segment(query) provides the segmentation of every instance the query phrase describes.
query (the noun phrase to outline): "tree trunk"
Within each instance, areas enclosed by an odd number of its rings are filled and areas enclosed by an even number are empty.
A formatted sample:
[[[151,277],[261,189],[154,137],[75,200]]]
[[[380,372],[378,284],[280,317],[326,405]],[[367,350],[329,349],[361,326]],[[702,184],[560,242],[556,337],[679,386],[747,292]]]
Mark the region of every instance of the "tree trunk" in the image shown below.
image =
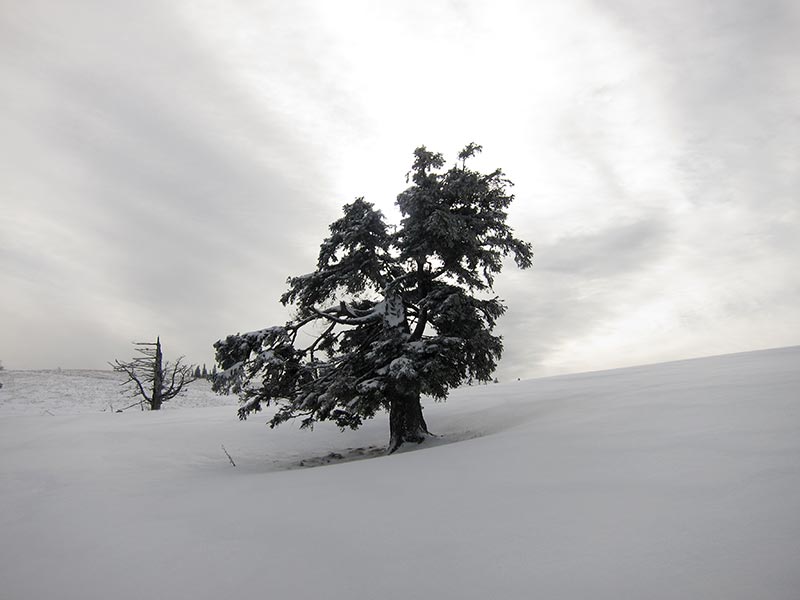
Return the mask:
[[[408,442],[421,443],[430,433],[427,428],[422,412],[419,393],[405,393],[397,392],[392,397],[390,401],[389,419],[390,427],[390,439],[388,453],[390,454],[397,450],[403,443]]]
[[[151,400],[151,410],[160,410],[162,404],[163,382],[162,353],[159,336],[156,343],[156,350],[154,362],[154,369],[153,388]]]

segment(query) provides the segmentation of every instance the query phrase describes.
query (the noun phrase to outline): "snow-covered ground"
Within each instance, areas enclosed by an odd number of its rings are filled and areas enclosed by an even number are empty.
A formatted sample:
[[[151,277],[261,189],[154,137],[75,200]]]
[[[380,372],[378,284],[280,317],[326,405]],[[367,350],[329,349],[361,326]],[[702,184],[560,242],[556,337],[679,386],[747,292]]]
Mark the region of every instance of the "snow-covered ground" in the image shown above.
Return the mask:
[[[800,599],[800,347],[782,349],[455,390],[447,404],[426,404],[426,420],[440,438],[389,457],[381,455],[388,436],[385,418],[374,419],[356,433],[320,425],[311,433],[288,425],[269,431],[263,414],[239,423],[231,398],[218,398],[201,386],[162,412],[110,411],[124,404],[112,374],[100,372],[2,372],[0,395],[0,595],[4,599],[212,599],[260,597],[286,599],[530,598],[577,599]],[[230,465],[223,444],[238,466]]]
[[[0,416],[25,414],[32,415],[63,415],[105,411],[110,412],[127,407],[136,402],[138,398],[130,398],[127,386],[121,386],[126,377],[122,374],[111,371],[89,370],[42,370],[38,371],[0,371],[0,381],[4,386],[0,391]],[[162,405],[165,410],[188,407],[235,405],[237,399],[217,395],[212,391],[209,383],[204,380],[198,380],[185,387],[185,393]]]

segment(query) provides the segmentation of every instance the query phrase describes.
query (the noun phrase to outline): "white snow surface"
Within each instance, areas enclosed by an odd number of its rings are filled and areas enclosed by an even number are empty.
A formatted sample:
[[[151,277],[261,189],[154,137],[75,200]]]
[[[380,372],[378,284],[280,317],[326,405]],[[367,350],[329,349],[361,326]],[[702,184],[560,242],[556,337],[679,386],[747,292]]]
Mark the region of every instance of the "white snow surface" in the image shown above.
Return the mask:
[[[164,411],[113,413],[107,405],[120,403],[111,373],[77,376],[46,372],[2,372],[0,398],[0,595],[3,599],[210,599],[259,597],[284,599],[533,598],[556,599],[799,599],[800,595],[800,347],[789,348],[455,390],[447,403],[425,402],[428,426],[440,436],[391,456],[382,455],[388,435],[385,415],[352,432],[321,425],[309,433],[288,425],[269,431],[266,411],[240,423],[232,398],[216,398],[200,388]],[[232,467],[221,445],[237,463]]]
[[[106,411],[110,412],[128,407],[138,401],[139,397],[131,397],[131,387],[122,385],[126,379],[126,375],[112,371],[90,370],[33,370],[29,371],[0,371],[0,381],[4,386],[0,391],[0,416],[16,414],[42,415],[46,414],[52,416]],[[164,403],[163,409],[169,411],[177,408],[231,405],[237,404],[236,398],[221,396],[213,392],[209,382],[201,379],[186,385],[181,395]]]

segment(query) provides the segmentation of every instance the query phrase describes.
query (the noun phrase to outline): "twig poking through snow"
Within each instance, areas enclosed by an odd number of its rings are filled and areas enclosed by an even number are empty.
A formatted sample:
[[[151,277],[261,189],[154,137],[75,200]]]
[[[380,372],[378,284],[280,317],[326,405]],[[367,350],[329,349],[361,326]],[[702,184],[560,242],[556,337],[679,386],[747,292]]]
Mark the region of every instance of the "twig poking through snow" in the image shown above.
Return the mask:
[[[119,413],[123,412],[123,411],[133,407],[138,406],[142,407],[142,410],[144,410],[143,407],[144,406],[141,400],[138,401],[132,404],[121,409],[119,409],[115,412]]]
[[[221,445],[221,447],[224,453],[225,453],[233,467],[236,467],[236,465],[230,454],[229,454],[224,445]]]

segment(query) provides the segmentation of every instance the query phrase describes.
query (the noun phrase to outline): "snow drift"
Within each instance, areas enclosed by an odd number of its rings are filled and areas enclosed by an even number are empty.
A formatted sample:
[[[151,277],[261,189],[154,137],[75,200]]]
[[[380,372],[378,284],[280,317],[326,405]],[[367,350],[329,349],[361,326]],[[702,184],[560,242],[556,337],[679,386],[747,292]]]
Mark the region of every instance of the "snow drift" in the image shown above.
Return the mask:
[[[387,457],[381,455],[387,435],[385,418],[374,419],[356,433],[318,425],[313,433],[286,426],[269,431],[260,417],[239,423],[229,398],[216,407],[206,395],[160,413],[98,411],[118,397],[97,398],[101,379],[84,377],[86,404],[82,410],[79,392],[67,408],[61,396],[31,393],[32,374],[5,372],[0,397],[0,595],[4,598],[210,598],[242,597],[356,599],[420,597],[606,599],[760,598],[797,600],[800,586],[800,347],[789,348],[455,390],[447,404],[427,403],[424,415],[437,440]],[[238,466],[232,467],[221,447],[223,443]]]

